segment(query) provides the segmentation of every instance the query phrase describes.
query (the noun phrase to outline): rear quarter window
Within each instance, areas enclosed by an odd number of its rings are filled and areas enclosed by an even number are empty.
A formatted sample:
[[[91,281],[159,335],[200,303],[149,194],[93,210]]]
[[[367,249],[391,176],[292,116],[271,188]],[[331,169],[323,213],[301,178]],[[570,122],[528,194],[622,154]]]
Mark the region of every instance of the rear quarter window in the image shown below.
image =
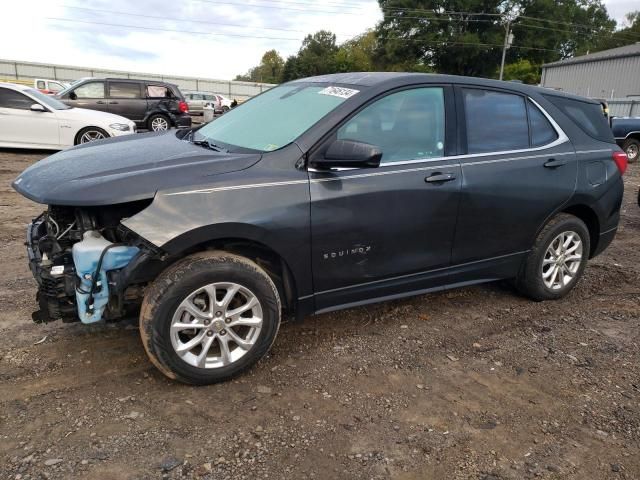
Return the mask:
[[[615,139],[607,121],[600,104],[585,102],[578,100],[550,95],[543,95],[566,115],[582,130],[591,137],[604,142],[615,143]]]

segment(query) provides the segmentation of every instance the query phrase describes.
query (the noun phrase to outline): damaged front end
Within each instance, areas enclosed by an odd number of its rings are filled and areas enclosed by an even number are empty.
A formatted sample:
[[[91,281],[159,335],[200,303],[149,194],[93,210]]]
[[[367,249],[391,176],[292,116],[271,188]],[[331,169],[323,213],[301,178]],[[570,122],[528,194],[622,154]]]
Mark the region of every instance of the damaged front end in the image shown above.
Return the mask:
[[[105,207],[77,207],[51,206],[28,225],[26,242],[30,268],[38,284],[37,299],[40,309],[33,314],[33,320],[38,323],[60,320],[67,322],[95,323],[101,320],[113,320],[136,312],[142,299],[144,284],[131,284],[136,268],[152,259],[159,258],[161,252],[119,223],[124,219],[136,214],[150,204],[150,199]]]

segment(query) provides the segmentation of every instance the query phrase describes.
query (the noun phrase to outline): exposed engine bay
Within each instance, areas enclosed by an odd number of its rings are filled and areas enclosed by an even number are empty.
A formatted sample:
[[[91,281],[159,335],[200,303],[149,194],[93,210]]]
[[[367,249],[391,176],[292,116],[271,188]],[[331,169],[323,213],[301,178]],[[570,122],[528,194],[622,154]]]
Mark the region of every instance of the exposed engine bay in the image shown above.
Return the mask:
[[[33,314],[33,320],[38,323],[60,320],[67,322],[93,323],[102,320],[114,320],[135,312],[142,299],[145,281],[133,277],[138,266],[161,255],[156,249],[121,224],[121,220],[136,214],[150,204],[150,199],[105,207],[79,207],[51,206],[29,224],[27,231],[27,246],[30,268],[38,284],[37,299],[40,309]]]

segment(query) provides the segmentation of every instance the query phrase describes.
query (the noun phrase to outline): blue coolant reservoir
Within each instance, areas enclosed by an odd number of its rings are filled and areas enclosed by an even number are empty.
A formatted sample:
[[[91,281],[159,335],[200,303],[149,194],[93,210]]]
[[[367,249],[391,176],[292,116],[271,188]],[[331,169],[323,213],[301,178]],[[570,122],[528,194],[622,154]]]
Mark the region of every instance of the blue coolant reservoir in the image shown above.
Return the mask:
[[[92,284],[93,277],[96,271],[100,257],[105,248],[112,244],[97,231],[93,230],[83,233],[83,240],[73,245],[72,252],[76,272],[80,280],[80,284],[76,289],[76,296],[79,319],[84,323],[94,323],[101,319],[109,298],[109,288],[106,273],[108,271],[124,268],[139,251],[138,247],[126,246],[116,246],[108,249],[105,254],[102,263],[96,288],[93,295],[93,313],[87,305],[87,301]]]

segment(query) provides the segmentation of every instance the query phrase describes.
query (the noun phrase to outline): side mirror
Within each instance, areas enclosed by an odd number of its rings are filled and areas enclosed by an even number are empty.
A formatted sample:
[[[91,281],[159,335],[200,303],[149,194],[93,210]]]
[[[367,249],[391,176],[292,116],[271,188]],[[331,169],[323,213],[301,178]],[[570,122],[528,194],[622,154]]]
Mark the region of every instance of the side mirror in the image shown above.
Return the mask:
[[[348,168],[374,168],[379,167],[383,152],[379,147],[367,143],[348,140],[335,140],[328,148],[325,153],[323,158],[314,159],[311,163],[311,166],[322,169],[343,167]]]
[[[69,99],[72,100],[76,100],[77,98],[77,94],[76,96],[75,92],[70,92],[69,95]]]
[[[35,103],[30,106],[30,110],[36,112],[45,112],[47,111],[41,104]]]

